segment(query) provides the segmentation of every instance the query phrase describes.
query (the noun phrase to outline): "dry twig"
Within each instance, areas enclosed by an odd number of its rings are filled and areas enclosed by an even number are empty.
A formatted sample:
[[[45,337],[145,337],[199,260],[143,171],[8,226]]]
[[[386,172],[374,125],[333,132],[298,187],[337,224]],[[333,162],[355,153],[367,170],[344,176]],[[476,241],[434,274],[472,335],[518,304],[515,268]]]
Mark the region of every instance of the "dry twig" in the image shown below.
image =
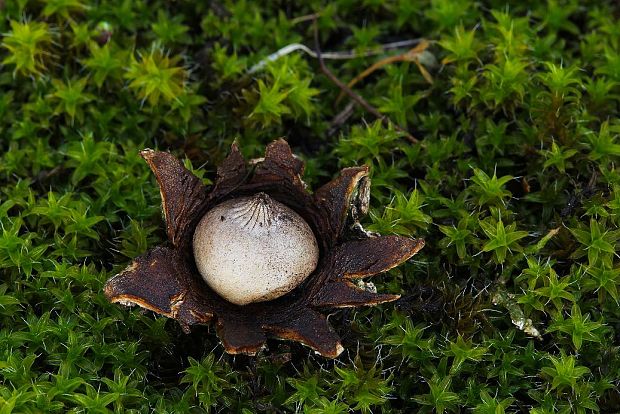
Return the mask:
[[[357,51],[351,50],[347,51],[323,52],[322,55],[324,59],[337,60],[345,60],[372,56],[384,53],[390,50],[402,49],[408,47],[421,43],[424,39],[408,39],[404,40],[383,44],[378,47],[362,51]],[[264,58],[247,70],[247,74],[252,74],[263,70],[269,63],[277,60],[282,57],[297,51],[301,51],[314,58],[317,58],[317,53],[304,44],[298,43],[292,43],[281,48],[275,52]]]
[[[412,135],[406,130],[398,125],[390,121],[388,117],[380,113],[378,110],[359,95],[354,92],[345,84],[336,77],[327,67],[322,56],[320,47],[317,21],[315,19],[314,24],[314,38],[316,55],[320,65],[321,70],[325,76],[326,76],[346,94],[365,109],[387,125],[392,124],[396,130],[404,134],[407,139],[414,144],[418,144],[419,140]]]
[[[349,102],[342,111],[335,116],[330,123],[329,130],[328,128],[327,136],[329,137],[333,136],[348,119],[352,115],[354,111],[355,101],[349,101]]]
[[[405,61],[414,62],[422,75],[429,84],[433,83],[432,76],[420,62],[420,57],[426,50],[431,43],[426,40],[422,40],[417,46],[404,53],[397,55],[385,58],[375,63],[357,76],[346,85],[351,88],[357,83],[365,78],[377,70],[384,66],[392,63]],[[341,92],[337,98],[335,104],[338,104],[340,100],[344,97],[345,93]]]

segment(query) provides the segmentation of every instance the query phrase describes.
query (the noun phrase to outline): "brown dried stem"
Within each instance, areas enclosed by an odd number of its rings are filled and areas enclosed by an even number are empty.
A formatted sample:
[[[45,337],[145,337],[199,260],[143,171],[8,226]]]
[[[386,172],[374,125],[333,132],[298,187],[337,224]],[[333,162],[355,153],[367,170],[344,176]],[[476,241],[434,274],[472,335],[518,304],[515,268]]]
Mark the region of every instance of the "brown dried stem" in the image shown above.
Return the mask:
[[[388,117],[382,114],[373,106],[358,94],[353,91],[345,84],[336,77],[327,67],[322,56],[319,41],[318,25],[315,18],[314,25],[314,35],[315,49],[322,73],[326,76],[347,95],[361,106],[368,112],[372,114],[387,125],[392,124],[396,130],[404,134],[407,139],[414,144],[418,144],[420,141],[406,130],[397,124],[392,122]]]
[[[418,68],[425,79],[429,84],[433,83],[432,77],[419,61],[419,56],[427,49],[430,44],[427,40],[422,40],[417,46],[404,53],[397,55],[385,58],[375,63],[361,73],[349,82],[347,85],[350,89],[356,84],[380,68],[389,64],[406,61],[413,62]],[[336,106],[344,96],[345,92],[341,92],[335,102]]]

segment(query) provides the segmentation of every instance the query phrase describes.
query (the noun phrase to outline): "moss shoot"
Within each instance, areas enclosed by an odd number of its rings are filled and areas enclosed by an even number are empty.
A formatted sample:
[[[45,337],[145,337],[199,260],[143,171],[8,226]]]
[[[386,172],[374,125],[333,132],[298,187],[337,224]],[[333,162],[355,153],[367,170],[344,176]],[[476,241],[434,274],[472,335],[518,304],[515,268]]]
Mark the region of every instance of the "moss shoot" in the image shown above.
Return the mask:
[[[620,261],[617,254],[620,242],[620,5],[612,0],[484,1],[452,0],[274,1],[10,0],[0,4],[0,413],[296,412],[313,413],[611,413],[620,408]],[[208,185],[235,139],[247,159],[260,157],[266,144],[283,136],[306,163],[305,179],[312,189],[334,176],[343,167],[368,164],[371,176],[370,213],[362,225],[371,231],[425,238],[427,246],[409,262],[371,280],[379,292],[403,295],[396,305],[336,311],[328,317],[347,349],[335,360],[323,359],[301,345],[273,340],[256,358],[226,355],[211,327],[197,327],[187,336],[175,322],[135,308],[128,310],[106,301],[102,285],[135,257],[166,240],[156,182],[138,152],[146,147],[173,152]],[[325,66],[342,84],[325,75],[316,54],[315,27]]]

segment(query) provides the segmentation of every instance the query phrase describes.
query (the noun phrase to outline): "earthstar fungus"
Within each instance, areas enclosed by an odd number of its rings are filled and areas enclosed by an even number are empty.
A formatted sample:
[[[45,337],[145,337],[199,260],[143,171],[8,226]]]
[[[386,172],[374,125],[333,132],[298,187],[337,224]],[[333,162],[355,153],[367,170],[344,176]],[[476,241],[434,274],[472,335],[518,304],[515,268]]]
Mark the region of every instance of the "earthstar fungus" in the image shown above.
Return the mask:
[[[389,270],[407,260],[424,246],[424,241],[395,235],[386,236],[372,235],[363,231],[358,221],[368,210],[369,183],[367,166],[344,168],[340,175],[311,194],[302,180],[303,162],[293,155],[286,141],[279,139],[268,145],[264,158],[251,165],[245,162],[237,146],[233,144],[229,155],[218,168],[215,184],[208,188],[171,154],[148,149],[140,152],[156,176],[160,189],[169,243],[154,248],[137,258],[123,271],[107,281],[104,291],[109,301],[126,305],[137,305],[178,321],[187,333],[192,325],[215,323],[218,335],[226,351],[232,354],[242,353],[253,355],[264,346],[267,336],[301,342],[325,357],[337,357],[343,350],[338,337],[321,312],[326,309],[380,304],[398,299],[398,295],[377,293],[361,279]],[[318,259],[313,267],[311,258],[291,268],[300,269],[292,285],[279,289],[277,294],[250,298],[250,303],[239,305],[223,298],[202,278],[217,261],[213,259],[205,267],[202,258],[194,256],[194,242],[199,236],[194,234],[202,219],[226,203],[235,204],[237,199],[241,204],[259,201],[278,204],[275,211],[291,210],[308,225],[316,239]],[[295,261],[284,255],[277,265]],[[240,270],[227,267],[224,277]],[[213,252],[196,246],[197,256],[203,251]],[[251,281],[252,274],[239,275]]]

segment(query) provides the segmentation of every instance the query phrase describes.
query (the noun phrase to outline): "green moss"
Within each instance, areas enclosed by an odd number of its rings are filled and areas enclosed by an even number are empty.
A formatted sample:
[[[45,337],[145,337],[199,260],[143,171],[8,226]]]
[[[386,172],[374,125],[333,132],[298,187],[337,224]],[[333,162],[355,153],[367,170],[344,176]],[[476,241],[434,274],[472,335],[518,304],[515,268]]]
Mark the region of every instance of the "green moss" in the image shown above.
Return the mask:
[[[297,411],[310,413],[381,412],[569,413],[614,412],[620,404],[620,308],[619,304],[620,144],[620,8],[614,1],[483,2],[440,0],[345,1],[251,2],[23,0],[2,2],[0,14],[0,248],[0,412],[262,412]],[[283,135],[307,164],[306,181],[315,188],[345,166],[369,163],[372,176],[371,212],[365,226],[375,231],[425,237],[427,247],[408,263],[373,280],[380,290],[403,294],[401,301],[370,309],[335,312],[330,318],[343,340],[346,351],[336,362],[322,359],[298,344],[274,342],[257,358],[225,355],[212,329],[198,326],[189,336],[165,317],[109,304],[102,294],[103,283],[137,255],[165,240],[157,185],[137,151],[146,147],[171,150],[208,183],[234,139],[248,158],[260,156],[266,143]],[[422,38],[432,40],[422,59],[385,63],[352,87],[357,93],[417,139],[419,143],[355,105],[345,121],[333,122],[348,104],[348,97],[336,104],[340,89],[321,74],[317,59],[299,51],[265,62],[266,57],[292,43],[314,47],[311,14],[317,13],[323,52],[355,50],[357,58],[325,61],[345,84],[382,59],[407,50],[389,50],[373,56],[363,53],[392,41]]]

